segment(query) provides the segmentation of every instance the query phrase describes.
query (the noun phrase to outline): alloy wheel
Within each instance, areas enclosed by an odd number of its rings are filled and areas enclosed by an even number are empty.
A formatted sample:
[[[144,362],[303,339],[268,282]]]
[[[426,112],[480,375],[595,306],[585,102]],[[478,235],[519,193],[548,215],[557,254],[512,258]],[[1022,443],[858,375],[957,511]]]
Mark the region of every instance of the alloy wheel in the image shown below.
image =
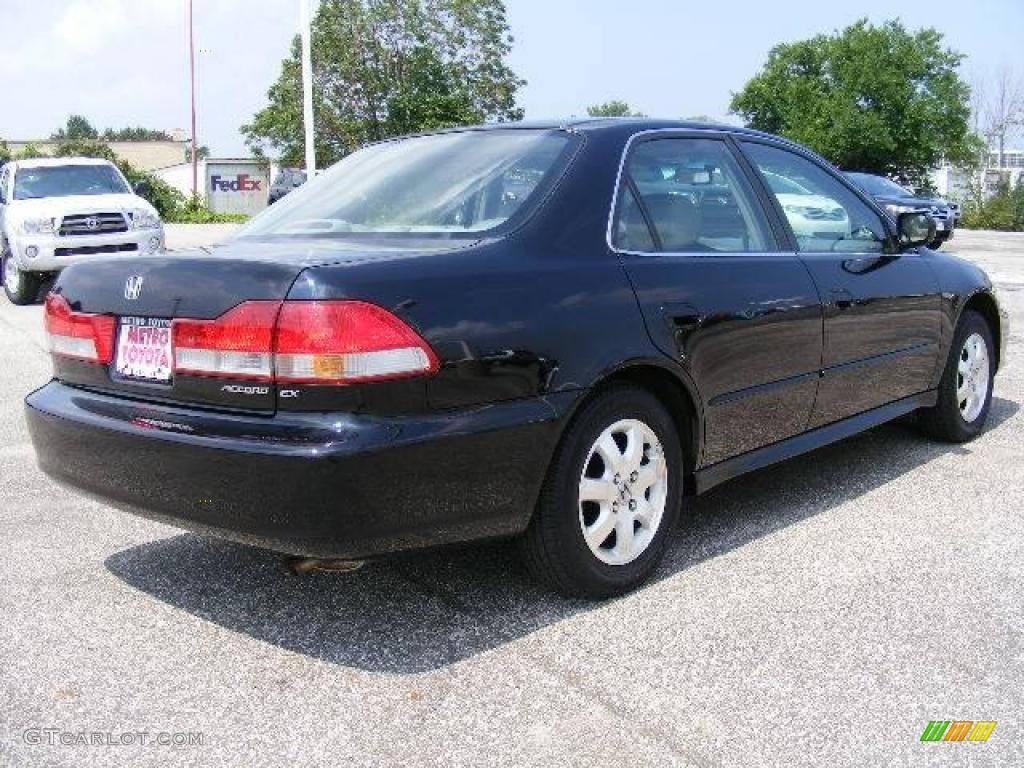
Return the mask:
[[[986,342],[979,333],[972,333],[965,341],[959,356],[957,372],[957,401],[961,415],[965,422],[970,423],[976,420],[983,410],[988,394],[990,382],[989,357]]]

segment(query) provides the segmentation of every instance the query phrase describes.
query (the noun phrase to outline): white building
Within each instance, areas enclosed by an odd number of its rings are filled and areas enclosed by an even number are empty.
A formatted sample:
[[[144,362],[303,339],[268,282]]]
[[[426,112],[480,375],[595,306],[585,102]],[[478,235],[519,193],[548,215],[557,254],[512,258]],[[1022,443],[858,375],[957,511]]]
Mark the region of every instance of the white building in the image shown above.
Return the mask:
[[[964,203],[970,195],[972,186],[980,186],[984,195],[988,197],[994,194],[1001,179],[1014,186],[1024,181],[1024,149],[1005,149],[1002,154],[1002,163],[998,151],[991,149],[986,156],[986,166],[979,174],[973,174],[945,165],[933,171],[930,176],[932,184],[939,196],[954,202]]]

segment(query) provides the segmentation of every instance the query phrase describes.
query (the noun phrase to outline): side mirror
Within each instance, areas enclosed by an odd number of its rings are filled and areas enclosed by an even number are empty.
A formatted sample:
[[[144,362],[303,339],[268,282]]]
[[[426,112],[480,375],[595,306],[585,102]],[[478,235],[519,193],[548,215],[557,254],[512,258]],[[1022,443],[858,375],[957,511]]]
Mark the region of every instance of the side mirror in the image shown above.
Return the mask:
[[[936,229],[935,221],[926,211],[902,212],[897,219],[897,228],[900,248],[904,250],[925,245],[935,239]]]
[[[147,197],[152,191],[149,183],[143,179],[134,184],[134,191],[138,196]]]

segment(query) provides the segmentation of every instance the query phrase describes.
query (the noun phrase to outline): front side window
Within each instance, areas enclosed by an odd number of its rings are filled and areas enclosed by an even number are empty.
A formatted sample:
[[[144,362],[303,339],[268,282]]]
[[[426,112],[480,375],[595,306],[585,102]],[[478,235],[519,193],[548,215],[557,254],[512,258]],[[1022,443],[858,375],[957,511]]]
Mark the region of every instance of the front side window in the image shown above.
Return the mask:
[[[87,196],[109,194],[125,194],[130,192],[125,181],[114,167],[107,165],[62,165],[19,168],[15,174],[13,195],[13,199],[30,199],[73,196]]]
[[[767,223],[731,153],[723,141],[715,139],[666,138],[649,140],[637,145],[629,156],[620,193],[619,209],[613,231],[616,246],[624,250],[681,253],[717,253],[758,252],[771,250]],[[645,217],[651,227],[645,239],[654,244],[654,248],[642,247],[645,241],[642,231]]]
[[[854,193],[819,165],[793,152],[764,144],[743,142],[744,150],[761,174],[767,186],[777,200],[792,230],[800,252],[883,253],[889,238],[882,219]]]
[[[474,237],[499,227],[537,200],[542,190],[560,175],[577,141],[563,131],[512,129],[447,133],[383,142],[353,153],[252,220],[237,237],[300,236]]]

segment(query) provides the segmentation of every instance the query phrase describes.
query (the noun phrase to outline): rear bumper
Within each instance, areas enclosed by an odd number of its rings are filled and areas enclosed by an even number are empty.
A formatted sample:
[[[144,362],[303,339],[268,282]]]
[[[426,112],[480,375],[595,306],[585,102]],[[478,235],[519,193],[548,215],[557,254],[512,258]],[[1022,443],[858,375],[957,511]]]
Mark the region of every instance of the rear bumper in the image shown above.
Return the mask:
[[[26,397],[26,416],[40,467],[55,480],[134,513],[180,527],[292,554],[319,557],[353,558],[474,539],[513,535],[526,527],[558,433],[558,420],[550,403],[540,399],[517,401],[453,413],[388,419],[347,414],[304,414],[267,417],[219,414],[129,401],[52,382]]]

